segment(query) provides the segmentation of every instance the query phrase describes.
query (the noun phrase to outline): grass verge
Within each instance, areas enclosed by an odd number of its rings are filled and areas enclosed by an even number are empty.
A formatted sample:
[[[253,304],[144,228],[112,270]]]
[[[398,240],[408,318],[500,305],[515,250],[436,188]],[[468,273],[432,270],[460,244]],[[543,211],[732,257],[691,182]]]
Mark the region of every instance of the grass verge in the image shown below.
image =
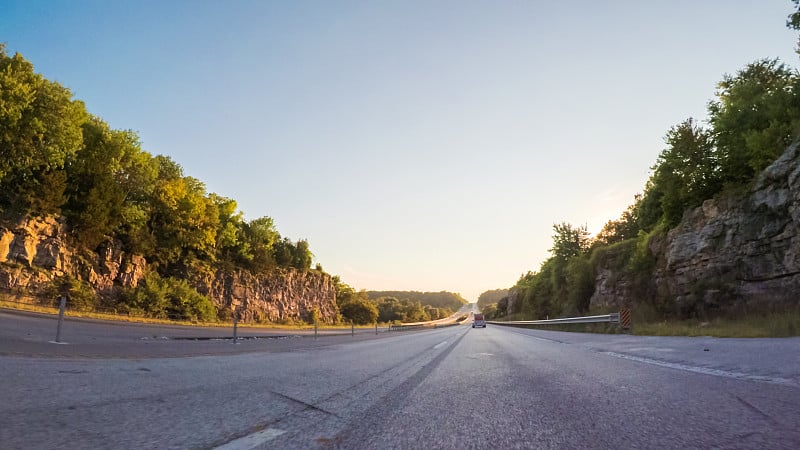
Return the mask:
[[[650,322],[634,321],[631,334],[646,336],[687,336],[691,337],[708,336],[724,338],[775,338],[800,336],[800,310],[772,313],[734,318],[719,318],[707,321],[701,321],[696,319],[686,320],[673,320]],[[591,323],[587,324],[523,326],[527,328],[556,331],[591,333],[616,334],[624,333],[617,324],[603,323]]]
[[[707,321],[692,320],[676,321],[667,321],[648,323],[634,324],[634,334],[639,335],[670,336],[704,336],[750,338],[763,337],[791,337],[800,335],[800,311],[791,311],[782,313],[773,313],[755,316],[738,318],[720,318]]]
[[[221,327],[225,328],[232,327],[232,322],[205,322],[183,321],[131,316],[107,313],[71,310],[67,309],[64,316],[110,321],[115,321],[133,323],[189,326],[202,327]],[[8,297],[0,296],[0,309],[8,309],[46,314],[57,315],[59,311],[57,307],[45,306],[33,303],[9,300]],[[240,327],[297,330],[312,330],[314,325],[302,324],[251,323],[240,323]],[[326,324],[319,327],[329,329],[333,328],[350,329],[350,324],[334,325]]]

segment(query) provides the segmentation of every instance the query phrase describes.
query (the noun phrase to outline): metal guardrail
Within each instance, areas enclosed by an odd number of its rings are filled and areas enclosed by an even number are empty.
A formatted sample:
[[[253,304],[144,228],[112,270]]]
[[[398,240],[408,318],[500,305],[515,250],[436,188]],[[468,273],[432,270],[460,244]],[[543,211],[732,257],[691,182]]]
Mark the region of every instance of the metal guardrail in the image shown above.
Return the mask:
[[[410,323],[404,323],[392,325],[389,326],[389,331],[405,331],[426,328],[432,328],[434,329],[464,324],[463,323],[470,318],[468,313],[457,313],[445,319],[439,319],[430,321]]]
[[[593,323],[620,323],[625,329],[626,327],[620,321],[620,313],[610,313],[612,314],[577,317],[542,320],[520,321],[487,321],[487,323],[498,325],[545,325],[568,324]]]
[[[427,325],[421,324],[399,324],[395,325],[390,325],[389,330],[390,331],[406,331],[424,328]]]

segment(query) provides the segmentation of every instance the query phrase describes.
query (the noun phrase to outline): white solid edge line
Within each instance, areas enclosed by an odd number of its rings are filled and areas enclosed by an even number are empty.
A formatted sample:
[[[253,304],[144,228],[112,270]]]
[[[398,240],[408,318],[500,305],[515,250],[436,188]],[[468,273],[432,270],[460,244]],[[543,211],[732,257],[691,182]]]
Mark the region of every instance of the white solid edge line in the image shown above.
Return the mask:
[[[284,430],[273,428],[268,428],[261,431],[236,439],[225,444],[214,448],[214,450],[248,450],[273,439],[285,433]]]
[[[775,377],[756,375],[710,368],[686,365],[687,364],[674,363],[636,356],[617,353],[605,350],[604,354],[615,357],[639,362],[664,367],[691,372],[734,379],[761,382],[784,385],[797,386],[797,382],[793,380],[779,377]]]

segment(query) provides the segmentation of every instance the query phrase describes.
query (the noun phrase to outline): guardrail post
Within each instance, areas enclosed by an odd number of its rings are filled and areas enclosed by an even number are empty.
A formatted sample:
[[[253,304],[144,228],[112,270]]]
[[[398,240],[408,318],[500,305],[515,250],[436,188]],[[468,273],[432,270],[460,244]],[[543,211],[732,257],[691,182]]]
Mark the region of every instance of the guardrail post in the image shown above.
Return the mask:
[[[238,343],[238,312],[234,312],[233,323],[233,343],[236,344]]]
[[[55,340],[56,343],[61,343],[61,333],[63,320],[65,311],[66,303],[66,296],[62,295],[60,299],[59,315],[57,327],[57,332]]]

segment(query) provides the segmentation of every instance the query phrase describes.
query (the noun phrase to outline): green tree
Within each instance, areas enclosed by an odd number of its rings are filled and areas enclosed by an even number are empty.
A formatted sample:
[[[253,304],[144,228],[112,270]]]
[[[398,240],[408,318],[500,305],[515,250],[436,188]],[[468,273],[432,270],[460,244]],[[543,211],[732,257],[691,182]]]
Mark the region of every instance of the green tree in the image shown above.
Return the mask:
[[[795,6],[795,11],[788,16],[786,24],[787,27],[794,30],[800,30],[800,0],[792,0]],[[800,39],[795,50],[800,55]]]
[[[400,300],[393,297],[380,297],[376,302],[379,313],[378,321],[388,323],[398,321],[402,322],[405,321],[405,310]]]
[[[677,225],[686,209],[698,206],[705,200],[710,198],[722,188],[717,157],[711,132],[700,127],[690,118],[669,130],[665,138],[668,147],[662,151],[653,169],[652,180],[662,194],[660,201],[664,220],[669,228]]]
[[[716,95],[717,99],[709,104],[709,122],[712,126],[720,160],[720,173],[722,181],[732,184],[746,183],[778,157],[793,140],[800,123],[800,101],[797,72],[790,69],[776,59],[763,59],[750,64],[733,76],[726,75],[718,85]]]
[[[219,226],[219,209],[207,195],[203,183],[194,178],[182,176],[182,170],[179,165],[166,157],[158,156],[159,176],[154,188],[153,199],[153,211],[150,217],[149,229],[155,234],[158,250],[151,257],[159,267],[160,273],[168,275],[181,276],[191,267],[201,267],[215,262],[216,239]]]
[[[366,291],[360,291],[350,298],[344,303],[340,303],[339,309],[341,314],[346,320],[359,325],[371,324],[377,321],[379,314],[378,308],[373,302],[369,300]]]
[[[589,309],[591,296],[593,295],[595,288],[595,278],[594,271],[588,257],[585,254],[571,259],[567,265],[566,280],[569,305],[571,310],[578,314],[586,313]]]
[[[636,224],[636,228],[641,231],[648,232],[655,228],[662,221],[663,213],[662,204],[663,192],[659,186],[654,185],[652,177],[646,184],[644,191],[640,198],[634,205]]]
[[[276,241],[273,246],[273,257],[276,263],[281,266],[290,266],[294,260],[294,256],[296,252],[294,244],[289,238],[285,237]]]
[[[591,242],[590,236],[586,225],[575,227],[568,223],[564,222],[552,225],[555,234],[553,236],[553,247],[549,250],[553,257],[561,261],[565,261],[575,256],[577,256],[585,252],[589,249]]]
[[[34,71],[33,66],[18,53],[11,57],[6,54],[5,45],[0,44],[0,155],[0,206],[4,209],[12,208],[19,213],[49,214],[58,212],[64,201],[65,178],[59,171],[63,170],[67,158],[77,152],[82,143],[81,125],[86,121],[87,113],[82,102],[72,100],[71,92],[59,84],[45,79]]]
[[[405,314],[406,318],[405,321],[411,323],[429,321],[430,319],[429,315],[426,313],[425,309],[420,302],[409,302],[405,309]]]
[[[615,220],[609,220],[595,238],[592,244],[593,247],[604,245],[611,245],[611,244],[636,237],[640,228],[639,213],[638,205],[641,200],[641,194],[637,194],[634,199],[634,203],[628,206],[626,210],[621,214],[619,219]]]
[[[280,239],[280,235],[276,229],[272,218],[265,216],[248,222],[244,228],[244,239],[245,243],[240,250],[241,259],[245,260],[252,269],[257,270],[263,270],[276,264],[273,254],[275,245]]]
[[[293,248],[292,263],[291,262],[292,267],[303,270],[306,270],[310,268],[312,262],[313,256],[309,248],[309,243],[305,240],[298,240]]]
[[[538,319],[543,319],[554,315],[554,312],[558,310],[554,303],[554,299],[558,297],[558,291],[556,287],[556,281],[562,277],[555,277],[558,268],[556,258],[550,258],[541,265],[539,272],[533,274],[526,280],[517,283],[524,289],[521,289],[524,293],[523,301],[525,310],[529,316]],[[513,313],[511,310],[507,313]]]
[[[80,241],[90,248],[94,248],[103,240],[112,235],[121,239],[134,251],[153,247],[143,245],[149,234],[146,229],[154,183],[158,173],[156,162],[149,154],[141,150],[138,136],[130,131],[114,131],[99,119],[92,117],[83,126],[83,148],[67,161],[67,171],[69,183],[67,207],[65,213]]]

